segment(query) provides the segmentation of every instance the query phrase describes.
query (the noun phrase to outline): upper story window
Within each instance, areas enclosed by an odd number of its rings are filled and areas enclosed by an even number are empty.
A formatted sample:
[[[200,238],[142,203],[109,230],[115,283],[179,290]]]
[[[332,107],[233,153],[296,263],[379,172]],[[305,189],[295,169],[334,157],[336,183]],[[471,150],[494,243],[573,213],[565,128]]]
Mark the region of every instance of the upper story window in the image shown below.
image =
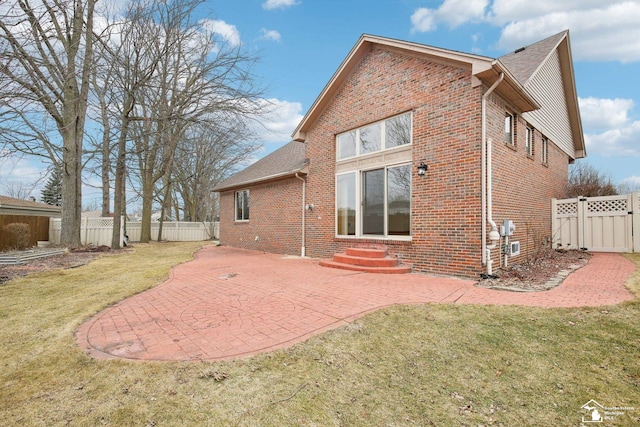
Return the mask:
[[[542,137],[541,144],[541,160],[543,164],[547,164],[548,162],[548,140],[546,137]]]
[[[249,221],[249,190],[243,190],[235,192],[236,204],[235,202],[236,210],[236,215],[235,217],[236,221]]]
[[[505,143],[512,145],[514,145],[514,116],[506,112],[504,124],[505,126]]]
[[[409,144],[411,143],[411,125],[412,117],[411,113],[404,113],[404,114],[381,121],[370,124],[351,131],[339,134],[336,138],[336,155],[338,160],[344,159],[381,151]]]
[[[525,146],[526,154],[530,156],[533,156],[534,148],[533,150],[534,138],[534,129],[528,126],[526,128],[526,135]]]

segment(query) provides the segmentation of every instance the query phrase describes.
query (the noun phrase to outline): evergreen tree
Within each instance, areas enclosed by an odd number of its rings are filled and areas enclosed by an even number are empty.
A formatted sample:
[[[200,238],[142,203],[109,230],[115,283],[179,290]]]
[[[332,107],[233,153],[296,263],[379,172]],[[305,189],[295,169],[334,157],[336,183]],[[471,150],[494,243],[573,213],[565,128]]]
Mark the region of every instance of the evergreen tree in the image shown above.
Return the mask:
[[[60,167],[55,167],[44,188],[41,193],[41,201],[47,204],[57,206],[61,206],[62,198],[62,172]]]

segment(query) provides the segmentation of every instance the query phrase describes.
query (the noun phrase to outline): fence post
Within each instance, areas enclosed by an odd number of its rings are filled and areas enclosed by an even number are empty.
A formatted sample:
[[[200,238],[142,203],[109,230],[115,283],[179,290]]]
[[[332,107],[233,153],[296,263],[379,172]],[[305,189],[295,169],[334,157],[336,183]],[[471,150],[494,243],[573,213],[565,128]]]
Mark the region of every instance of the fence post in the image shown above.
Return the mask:
[[[87,245],[88,233],[88,217],[81,217],[81,225],[82,223],[81,231],[83,236],[84,236],[81,240],[81,245],[85,246]]]
[[[640,253],[640,192],[633,192],[631,195],[632,229],[633,239],[633,243],[632,252]]]
[[[578,249],[583,250],[589,249],[585,247],[585,232],[584,227],[587,221],[587,206],[588,208],[587,198],[582,196],[577,196],[577,215],[578,237]]]
[[[557,199],[552,197],[551,202],[551,239],[552,237],[551,246],[555,250],[557,247],[557,243],[556,236],[558,231],[557,226],[558,219],[557,218]]]

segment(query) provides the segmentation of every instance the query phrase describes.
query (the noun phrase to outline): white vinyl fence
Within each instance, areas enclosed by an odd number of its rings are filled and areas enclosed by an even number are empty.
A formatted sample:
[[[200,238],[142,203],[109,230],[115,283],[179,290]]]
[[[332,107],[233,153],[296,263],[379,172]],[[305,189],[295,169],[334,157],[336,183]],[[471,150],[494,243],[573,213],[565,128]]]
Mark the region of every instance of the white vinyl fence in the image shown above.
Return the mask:
[[[171,241],[203,241],[218,238],[219,234],[219,222],[163,222],[162,240]],[[110,246],[112,238],[113,218],[82,218],[81,231],[81,245]],[[140,241],[141,229],[141,221],[126,221],[126,233],[130,242]],[[52,244],[60,244],[61,218],[50,218],[49,239]],[[160,222],[151,222],[151,234],[152,240],[158,240]],[[121,240],[125,237],[124,222],[121,227]]]
[[[640,252],[640,193],[635,193],[625,195],[594,197],[581,197],[569,199],[552,199],[552,214],[553,248],[580,249],[598,252]]]

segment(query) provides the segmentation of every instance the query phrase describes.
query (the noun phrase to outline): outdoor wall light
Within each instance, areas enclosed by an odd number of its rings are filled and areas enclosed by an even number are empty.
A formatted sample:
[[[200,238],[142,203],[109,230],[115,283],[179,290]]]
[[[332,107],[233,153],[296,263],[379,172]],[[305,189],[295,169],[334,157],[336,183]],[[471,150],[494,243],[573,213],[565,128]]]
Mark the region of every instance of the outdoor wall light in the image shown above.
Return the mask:
[[[425,175],[427,170],[428,170],[428,166],[423,162],[421,162],[417,167],[418,174],[419,176],[423,176]]]

